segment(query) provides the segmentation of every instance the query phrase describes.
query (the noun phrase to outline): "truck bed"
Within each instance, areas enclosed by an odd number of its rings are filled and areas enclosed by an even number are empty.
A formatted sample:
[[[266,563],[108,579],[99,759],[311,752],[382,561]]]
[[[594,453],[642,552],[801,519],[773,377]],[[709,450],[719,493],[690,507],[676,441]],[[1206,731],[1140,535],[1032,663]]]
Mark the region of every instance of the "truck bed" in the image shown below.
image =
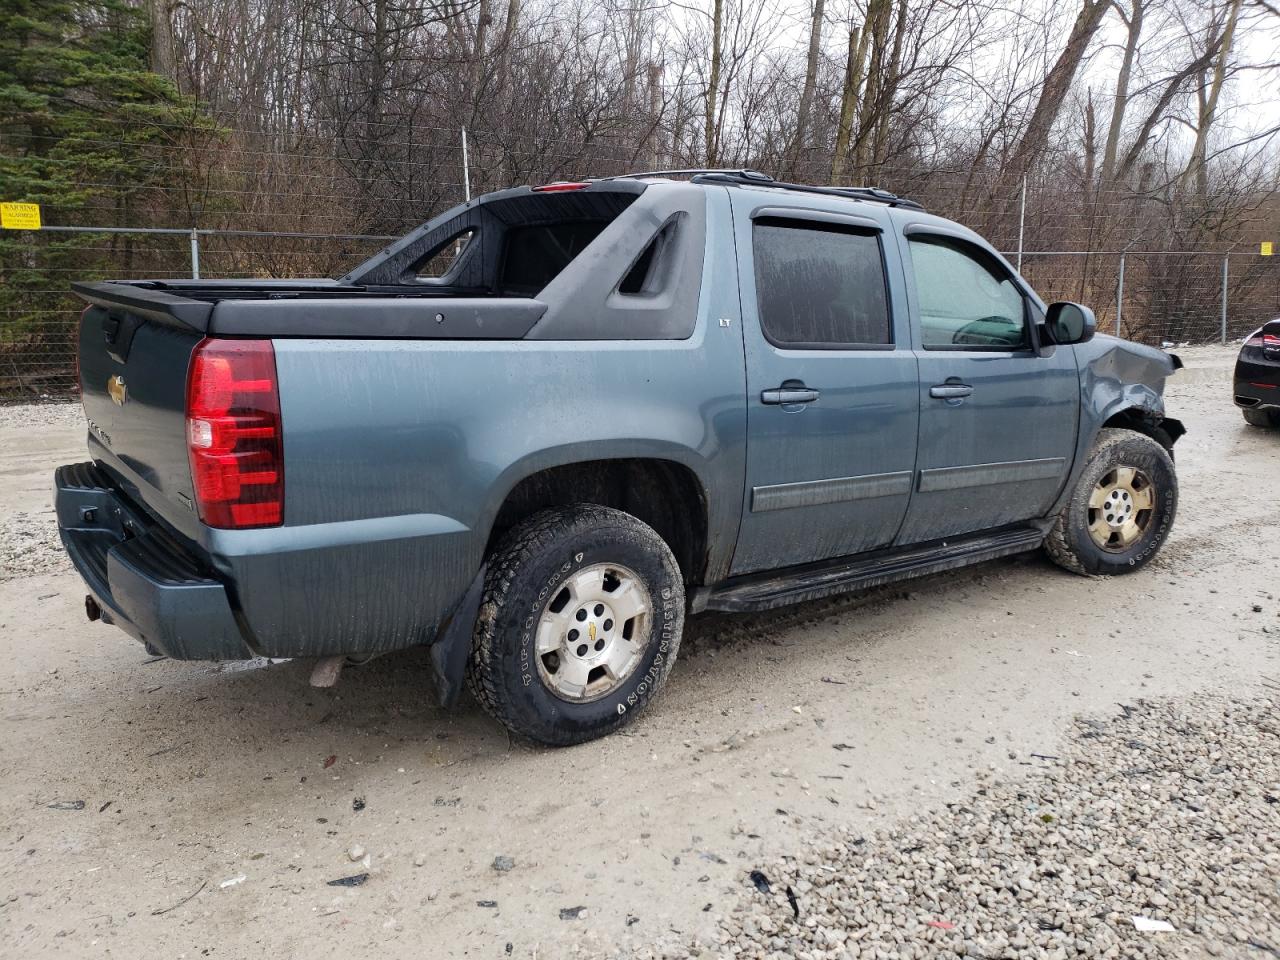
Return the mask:
[[[73,291],[92,306],[114,315],[116,322],[127,325],[141,319],[182,328],[208,336],[467,339],[521,338],[546,311],[546,305],[532,299],[476,295],[450,287],[364,286],[321,280],[291,281],[167,281],[145,280],[72,283]]]

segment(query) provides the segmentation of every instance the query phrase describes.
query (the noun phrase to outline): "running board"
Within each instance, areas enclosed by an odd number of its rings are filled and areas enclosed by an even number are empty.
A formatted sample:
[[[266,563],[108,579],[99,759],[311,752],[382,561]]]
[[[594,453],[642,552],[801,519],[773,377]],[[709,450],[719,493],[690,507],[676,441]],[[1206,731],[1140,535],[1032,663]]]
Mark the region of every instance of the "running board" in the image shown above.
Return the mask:
[[[705,609],[736,612],[759,611],[942,572],[1035,549],[1042,544],[1046,534],[1035,528],[1021,528],[957,540],[949,540],[882,553],[871,557],[844,558],[762,575],[750,575],[726,581],[711,591],[706,599]]]

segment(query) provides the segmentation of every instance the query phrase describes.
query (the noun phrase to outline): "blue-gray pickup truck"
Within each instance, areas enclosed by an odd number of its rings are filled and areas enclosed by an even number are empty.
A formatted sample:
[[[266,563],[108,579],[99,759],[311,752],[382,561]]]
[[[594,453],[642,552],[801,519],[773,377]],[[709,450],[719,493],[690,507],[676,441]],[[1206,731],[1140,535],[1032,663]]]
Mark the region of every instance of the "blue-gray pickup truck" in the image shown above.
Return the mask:
[[[573,744],[617,729],[651,701],[675,662],[685,616],[705,610],[753,611],[900,580],[1043,547],[1056,563],[1079,574],[1125,574],[1148,563],[1169,534],[1178,495],[1171,450],[1184,427],[1163,414],[1164,380],[1181,365],[1174,355],[1099,334],[1087,307],[1045,303],[981,236],[886,191],[787,184],[750,171],[674,171],[496,191],[445,212],[338,280],[127,281],[75,284],[88,305],[79,328],[79,369],[91,460],[56,470],[56,509],[64,545],[88,585],[87,612],[176,659],[315,658],[320,665],[428,644],[439,698],[450,704],[464,685],[508,729],[544,744]]]

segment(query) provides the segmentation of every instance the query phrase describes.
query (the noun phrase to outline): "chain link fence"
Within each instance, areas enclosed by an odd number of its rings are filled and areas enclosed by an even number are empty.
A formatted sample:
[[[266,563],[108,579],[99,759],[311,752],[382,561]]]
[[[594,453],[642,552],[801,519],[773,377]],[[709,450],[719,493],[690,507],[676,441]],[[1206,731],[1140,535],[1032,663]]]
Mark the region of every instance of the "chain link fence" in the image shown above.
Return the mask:
[[[75,391],[75,338],[84,304],[70,290],[71,282],[129,278],[168,279],[217,279],[339,276],[377,252],[394,236],[338,235],[256,231],[51,227],[27,234],[17,262],[4,265],[5,282],[0,287],[0,400],[71,397]]]
[[[339,276],[376,252],[394,237],[261,231],[53,227],[23,234],[14,262],[3,264],[4,283],[0,286],[0,401],[64,397],[74,394],[74,339],[82,304],[68,290],[72,281],[136,277],[161,279],[198,277],[211,279]],[[1073,300],[1089,304],[1097,314],[1100,330],[1152,345],[1223,342],[1240,339],[1264,322],[1280,315],[1280,257],[1266,257],[1253,253],[1124,251],[1021,253],[1021,273],[1046,301]]]
[[[1090,305],[1097,315],[1099,330],[1151,345],[1225,343],[1243,338],[1266,321],[1280,316],[1280,258],[1251,253],[1187,252],[1152,252],[1134,251],[1024,253],[1021,273],[1045,301],[1072,300]]]

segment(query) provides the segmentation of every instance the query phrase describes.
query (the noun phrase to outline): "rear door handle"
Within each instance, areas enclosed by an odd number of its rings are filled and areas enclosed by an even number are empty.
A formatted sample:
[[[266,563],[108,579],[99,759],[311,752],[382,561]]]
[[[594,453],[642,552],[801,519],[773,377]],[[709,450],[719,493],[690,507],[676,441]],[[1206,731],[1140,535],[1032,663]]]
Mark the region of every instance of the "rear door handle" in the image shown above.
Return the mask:
[[[972,386],[958,383],[945,383],[932,386],[929,391],[931,397],[943,399],[958,399],[970,396],[973,391]]]
[[[765,404],[780,405],[809,403],[818,400],[820,395],[818,390],[801,387],[797,388],[791,387],[764,390],[761,394],[761,402]]]

